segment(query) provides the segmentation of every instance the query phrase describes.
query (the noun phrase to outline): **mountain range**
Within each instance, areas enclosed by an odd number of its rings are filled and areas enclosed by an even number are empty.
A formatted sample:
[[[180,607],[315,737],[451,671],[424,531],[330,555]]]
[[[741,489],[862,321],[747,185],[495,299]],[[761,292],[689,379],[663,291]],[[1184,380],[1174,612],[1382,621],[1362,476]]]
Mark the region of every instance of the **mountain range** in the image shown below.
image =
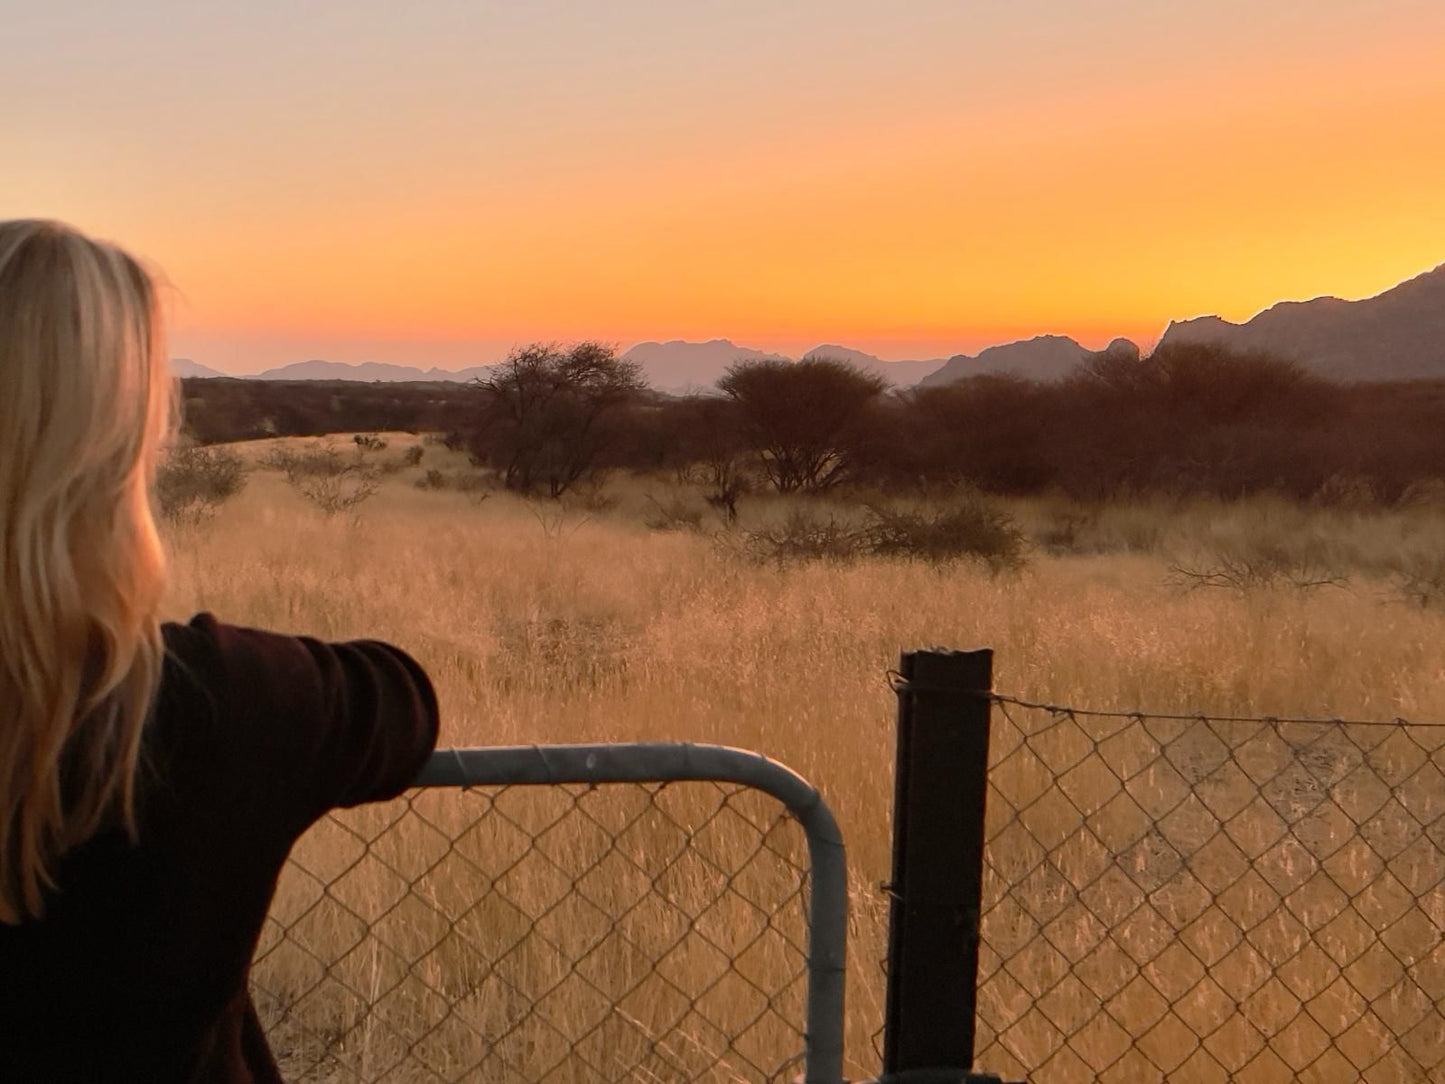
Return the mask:
[[[881,376],[895,386],[905,387],[917,384],[927,376],[946,364],[947,359],[887,361],[855,349],[830,344],[817,347],[803,355],[804,359],[817,358],[829,358],[848,362],[858,369]]]
[[[1445,264],[1373,297],[1352,302],[1332,297],[1276,304],[1240,325],[1211,315],[1170,322],[1159,344],[1211,343],[1237,350],[1265,351],[1295,360],[1320,375],[1345,382],[1445,378]],[[990,347],[976,354],[924,360],[889,361],[839,344],[820,345],[804,354],[803,358],[833,357],[880,376],[896,387],[937,386],[982,373],[999,372],[1039,381],[1061,380],[1093,352],[1065,335],[1041,335],[1031,339]],[[706,342],[643,342],[632,347],[621,356],[638,364],[645,379],[656,389],[677,394],[710,389],[732,363],[753,360],[793,360],[716,338]],[[352,364],[313,360],[267,370],[248,379],[287,380],[430,381],[465,382],[490,372],[488,365],[452,370],[377,363]],[[217,377],[226,375],[185,358],[172,361],[177,375]],[[1139,348],[1128,339],[1115,339],[1105,351],[1138,354]]]
[[[1354,301],[1325,297],[1299,302],[1281,302],[1239,325],[1211,315],[1169,324],[1159,343],[1213,343],[1235,350],[1265,351],[1295,360],[1321,376],[1340,381],[1376,381],[1445,378],[1445,264],[1370,298]]]
[[[726,339],[715,339],[706,342],[696,343],[674,340],[664,343],[650,341],[637,344],[623,354],[621,358],[638,364],[645,379],[655,388],[669,393],[684,393],[709,390],[731,365],[740,361],[775,360],[792,361],[788,357],[739,346]]]
[[[224,377],[228,375],[187,358],[172,358],[171,363],[173,373],[176,377],[185,378],[213,378]]]
[[[934,386],[952,383],[970,376],[991,372],[998,372],[1038,381],[1052,381],[1061,380],[1093,353],[1072,338],[1056,335],[1042,335],[1027,340],[986,348],[975,356],[961,354],[950,358],[940,369],[920,379],[921,386]],[[1116,339],[1106,350],[1129,350],[1137,355],[1139,348],[1127,339]]]
[[[445,370],[433,367],[427,370],[396,364],[368,362],[356,364],[316,360],[311,360],[266,370],[251,379],[270,380],[346,380],[369,382],[417,382],[426,381],[465,382],[487,374],[491,367],[484,365],[458,370]]]

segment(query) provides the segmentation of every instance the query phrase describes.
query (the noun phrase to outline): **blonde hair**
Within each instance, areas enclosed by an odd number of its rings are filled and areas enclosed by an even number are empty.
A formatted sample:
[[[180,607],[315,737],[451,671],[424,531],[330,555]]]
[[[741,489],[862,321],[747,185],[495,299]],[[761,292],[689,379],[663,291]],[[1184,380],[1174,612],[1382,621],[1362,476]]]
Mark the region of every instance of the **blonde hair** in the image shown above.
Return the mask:
[[[134,836],[142,732],[157,692],[164,654],[158,618],[166,567],[149,502],[156,461],[175,424],[174,389],[164,352],[154,282],[133,257],[57,223],[41,221],[0,221],[0,923],[40,917],[61,855],[117,820]]]

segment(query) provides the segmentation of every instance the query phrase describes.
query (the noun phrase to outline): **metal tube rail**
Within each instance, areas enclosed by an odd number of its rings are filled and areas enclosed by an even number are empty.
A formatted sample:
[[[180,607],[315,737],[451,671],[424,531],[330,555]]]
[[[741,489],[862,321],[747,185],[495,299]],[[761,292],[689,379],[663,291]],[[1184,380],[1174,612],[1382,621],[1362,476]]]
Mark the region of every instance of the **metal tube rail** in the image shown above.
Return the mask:
[[[811,872],[807,971],[808,981],[804,1084],[841,1084],[843,1078],[845,983],[848,896],[844,843],[834,816],[816,788],[791,769],[759,753],[715,745],[684,743],[634,743],[626,744],[540,745],[437,750],[423,768],[414,785],[419,787],[694,782],[734,783],[774,796],[800,822],[807,839]]]

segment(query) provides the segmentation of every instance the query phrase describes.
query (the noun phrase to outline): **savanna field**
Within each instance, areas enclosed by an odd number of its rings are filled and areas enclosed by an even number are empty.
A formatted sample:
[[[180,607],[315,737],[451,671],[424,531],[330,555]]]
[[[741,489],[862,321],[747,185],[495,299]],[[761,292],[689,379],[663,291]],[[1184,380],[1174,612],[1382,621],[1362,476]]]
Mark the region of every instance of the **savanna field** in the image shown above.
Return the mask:
[[[466,458],[415,436],[386,434],[386,448],[360,452],[348,438],[235,445],[250,468],[244,490],[205,519],[166,526],[172,570],[168,617],[209,609],[227,621],[334,639],[372,636],[404,646],[432,674],[443,711],[442,746],[654,740],[711,742],[763,751],[816,783],[837,813],[849,850],[853,905],[847,1070],[856,1080],[875,1074],[887,905],[877,886],[888,878],[895,699],[887,680],[903,649],[993,647],[997,690],[1023,698],[1094,709],[1445,721],[1445,498],[1424,489],[1396,507],[1343,500],[1326,507],[1264,497],[1232,504],[1180,499],[1094,506],[1042,498],[1001,503],[1023,537],[1019,561],[779,558],[748,542],[805,515],[845,523],[860,514],[857,500],[758,497],[742,502],[740,523],[727,528],[696,492],[669,476],[617,478],[587,495],[556,502],[424,481],[465,476]],[[330,440],[344,454],[382,468],[374,496],[328,517],[275,467],[277,444],[294,450]],[[364,1078],[321,1066],[308,1079],[434,1079],[390,1049],[380,1031],[348,1037],[346,1044],[379,1043]],[[1302,1069],[1280,1043],[1254,1070],[1259,1079],[1329,1079],[1334,1062],[1293,1038]],[[1082,1057],[1034,1079],[1103,1079]],[[460,1073],[473,1055],[463,1051],[438,1071],[439,1052],[411,1052],[434,1072]],[[716,1080],[749,1076],[725,1059],[709,1068]],[[1375,1068],[1378,1080],[1440,1079]]]

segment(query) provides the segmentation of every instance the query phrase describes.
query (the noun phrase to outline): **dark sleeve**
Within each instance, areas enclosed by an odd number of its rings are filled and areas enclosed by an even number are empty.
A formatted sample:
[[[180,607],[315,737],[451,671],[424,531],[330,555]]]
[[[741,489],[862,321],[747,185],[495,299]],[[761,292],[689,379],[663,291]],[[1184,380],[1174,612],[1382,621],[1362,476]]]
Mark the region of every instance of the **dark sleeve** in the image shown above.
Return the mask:
[[[421,667],[406,653],[390,645],[368,640],[335,643],[222,624],[206,613],[193,619],[190,627],[214,637],[227,689],[222,709],[247,736],[267,775],[260,784],[294,811],[302,828],[330,809],[396,797],[409,786],[436,745],[439,721],[433,685]]]

